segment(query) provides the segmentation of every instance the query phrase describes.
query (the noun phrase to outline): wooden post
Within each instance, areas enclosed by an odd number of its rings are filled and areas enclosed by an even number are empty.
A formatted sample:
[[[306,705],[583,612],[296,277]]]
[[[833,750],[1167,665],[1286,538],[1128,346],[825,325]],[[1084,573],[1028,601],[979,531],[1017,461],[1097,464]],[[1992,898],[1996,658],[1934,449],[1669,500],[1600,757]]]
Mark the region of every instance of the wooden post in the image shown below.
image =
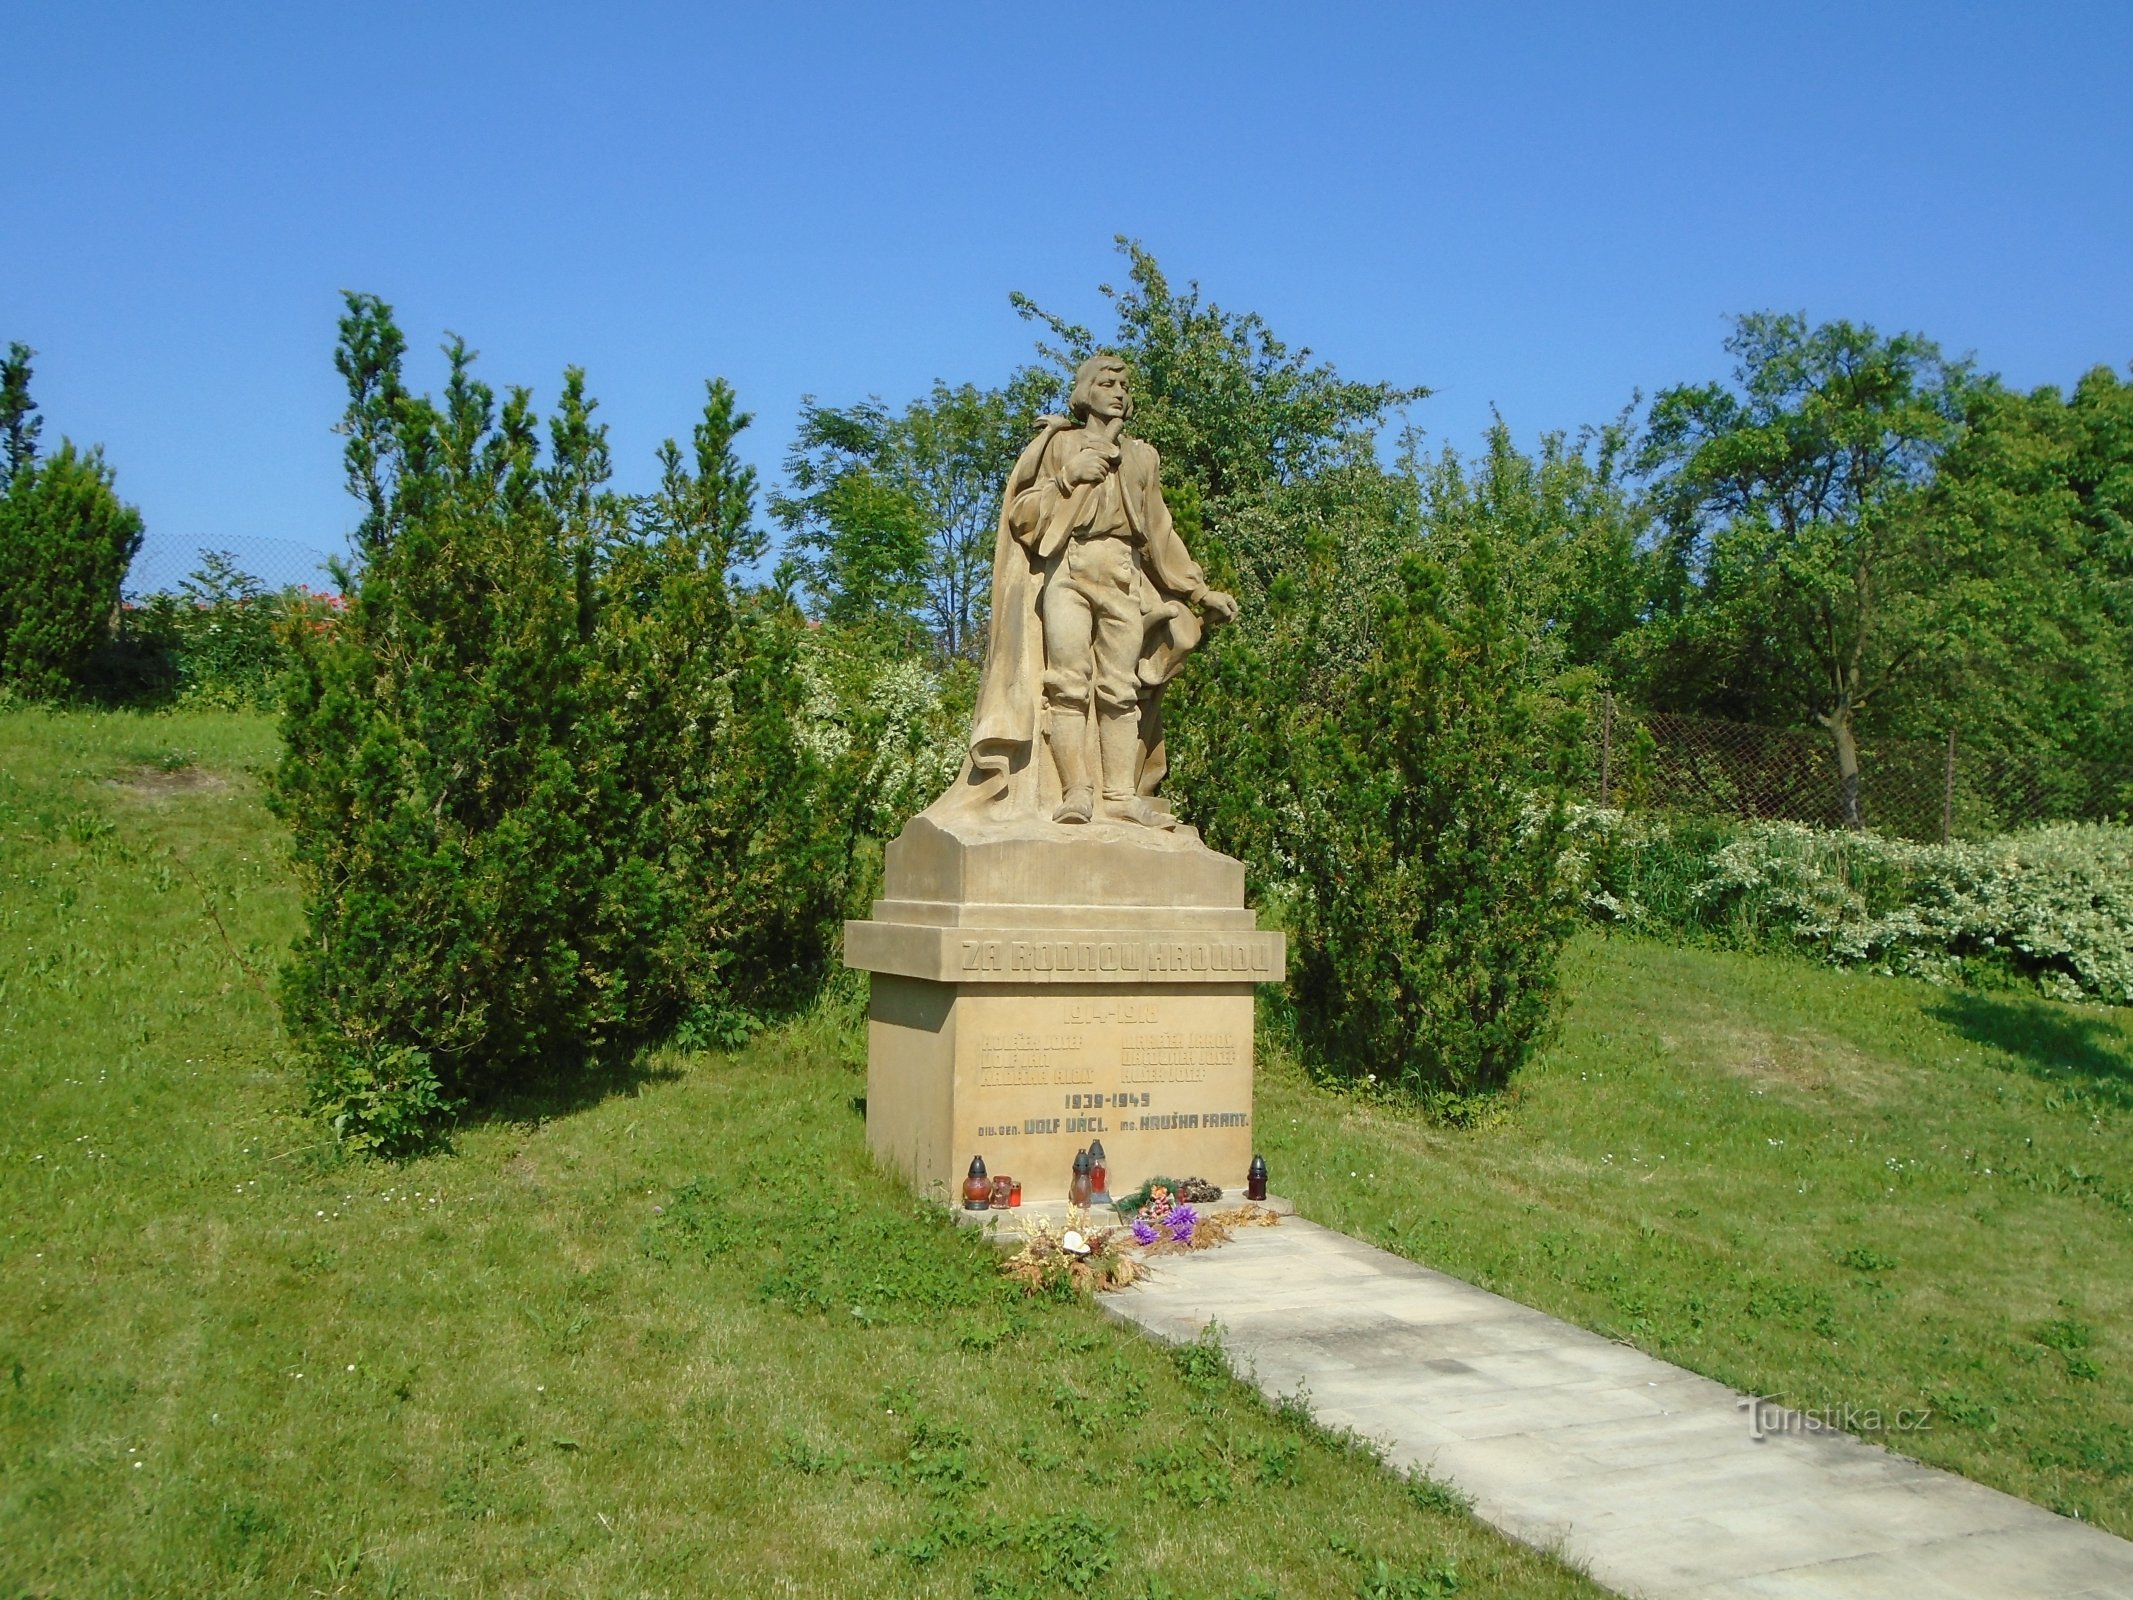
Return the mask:
[[[1940,842],[1944,845],[1949,844],[1952,834],[1953,804],[1953,789],[1955,777],[1956,731],[1952,724],[1948,733],[1944,781],[1944,802]]]

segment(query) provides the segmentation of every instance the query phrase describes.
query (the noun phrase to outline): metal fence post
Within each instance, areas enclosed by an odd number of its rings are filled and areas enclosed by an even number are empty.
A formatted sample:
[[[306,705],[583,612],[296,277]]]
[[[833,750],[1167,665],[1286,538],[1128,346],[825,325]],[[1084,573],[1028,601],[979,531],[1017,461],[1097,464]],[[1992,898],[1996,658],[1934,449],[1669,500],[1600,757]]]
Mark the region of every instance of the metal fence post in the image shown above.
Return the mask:
[[[1614,716],[1614,697],[1609,689],[1603,693],[1603,716],[1601,749],[1600,754],[1599,801],[1603,809],[1611,804],[1611,739]]]
[[[1951,724],[1947,740],[1944,782],[1944,801],[1941,831],[1941,842],[1944,846],[1951,841],[1953,812],[1956,751],[1956,728]]]

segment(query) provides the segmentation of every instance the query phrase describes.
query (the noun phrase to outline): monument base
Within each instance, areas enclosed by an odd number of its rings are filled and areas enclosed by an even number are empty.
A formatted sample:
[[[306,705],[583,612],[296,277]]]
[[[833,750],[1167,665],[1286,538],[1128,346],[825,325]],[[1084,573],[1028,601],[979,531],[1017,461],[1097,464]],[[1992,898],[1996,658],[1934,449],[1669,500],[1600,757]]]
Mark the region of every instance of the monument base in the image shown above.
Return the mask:
[[[868,920],[847,923],[845,964],[872,972],[866,1129],[871,1150],[922,1194],[958,1204],[971,1157],[1022,1181],[1026,1205],[1064,1199],[1077,1150],[1102,1140],[1112,1194],[1129,1192],[1151,1175],[1202,1176],[1240,1195],[1253,1148],[1253,987],[1283,976],[1284,935],[1259,931],[1243,902],[1243,865],[1206,848],[1190,830],[1157,831],[1116,823],[1079,827],[946,823],[920,816],[886,849],[885,894]]]

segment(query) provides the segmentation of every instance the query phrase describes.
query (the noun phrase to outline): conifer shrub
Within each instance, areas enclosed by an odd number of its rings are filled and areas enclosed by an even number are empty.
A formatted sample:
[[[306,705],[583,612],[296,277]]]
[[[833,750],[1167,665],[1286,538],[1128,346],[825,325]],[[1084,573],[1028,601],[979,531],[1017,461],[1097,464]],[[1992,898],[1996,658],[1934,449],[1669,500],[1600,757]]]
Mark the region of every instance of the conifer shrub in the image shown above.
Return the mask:
[[[436,1133],[457,1105],[532,1078],[584,1079],[678,1026],[714,1041],[736,1038],[762,1010],[793,1002],[822,978],[841,903],[839,810],[825,774],[795,739],[797,620],[776,601],[738,589],[728,568],[750,552],[753,481],[731,450],[745,417],[715,382],[689,458],[669,442],[659,491],[637,499],[609,491],[606,438],[574,369],[543,444],[527,392],[514,389],[499,404],[455,339],[442,402],[408,392],[400,375],[404,342],[381,301],[351,295],[337,356],[352,397],[344,424],[351,485],[365,503],[359,576],[341,575],[348,607],[331,630],[292,629],[282,757],[272,795],[290,828],[306,923],[283,977],[284,1016],[310,1062],[315,1095],[344,1138],[392,1151]]]
[[[1563,861],[1569,823],[1565,798],[1579,750],[1579,710],[1539,682],[1489,543],[1473,540],[1456,569],[1411,552],[1380,606],[1371,653],[1309,724],[1287,740],[1298,774],[1281,834],[1296,857],[1290,896],[1297,946],[1293,982],[1297,1024],[1308,1058],[1320,1073],[1412,1094],[1455,1116],[1471,1108],[1471,1096],[1502,1089],[1551,1031],[1559,1008],[1558,954],[1579,918],[1578,881]]]
[[[144,536],[141,514],[116,496],[113,474],[98,450],[80,451],[69,441],[48,458],[23,460],[0,486],[0,683],[28,697],[51,699],[75,688],[112,632],[123,580]]]

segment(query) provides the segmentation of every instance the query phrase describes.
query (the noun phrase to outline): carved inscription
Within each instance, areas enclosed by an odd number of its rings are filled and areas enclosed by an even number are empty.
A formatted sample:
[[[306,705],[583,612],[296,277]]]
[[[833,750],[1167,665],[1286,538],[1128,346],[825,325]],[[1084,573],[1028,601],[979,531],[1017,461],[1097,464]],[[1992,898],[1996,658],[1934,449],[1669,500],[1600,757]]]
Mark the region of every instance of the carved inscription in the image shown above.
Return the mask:
[[[979,1041],[980,1086],[988,1087],[1031,1086],[1092,1081],[1093,1069],[1079,1058],[1084,1048],[1084,1036],[1078,1032],[1046,1033],[1018,1031],[981,1034]]]
[[[1128,1083],[1184,1083],[1204,1081],[1210,1068],[1233,1067],[1241,1059],[1237,1035],[1229,1032],[1170,1033],[1135,1038],[1121,1046],[1121,1081]]]
[[[1134,1026],[1153,1026],[1159,1024],[1162,1012],[1158,1002],[1151,1000],[1117,1000],[1088,998],[1070,1000],[1067,1005],[1067,1019],[1073,1025],[1097,1025],[1114,1024]]]
[[[1241,978],[1270,977],[1274,969],[1272,938],[1261,933],[1234,937],[1175,939],[1052,937],[959,940],[959,968],[964,973],[1006,973],[1028,976],[1089,974],[1154,978],[1158,975],[1233,975]]]
[[[1144,1115],[1134,1124],[1126,1124],[1144,1131],[1167,1131],[1224,1128],[1244,1128],[1250,1125],[1250,1116],[1245,1112],[1227,1111],[1223,1112],[1169,1112]]]
[[[999,1170],[1012,1171],[1044,1193],[1065,1189],[1074,1151],[1100,1137],[1107,1145],[1114,1180],[1137,1182],[1151,1171],[1199,1170],[1219,1179],[1241,1175],[1252,1127],[1250,1001],[1244,997],[1203,994],[1182,986],[1157,992],[1048,994],[1036,990],[965,999],[964,1004],[987,1006],[965,1043],[973,1055],[975,1100],[956,1149],[967,1143]],[[1144,942],[1144,959],[1159,941]]]
[[[1267,973],[1272,970],[1272,941],[1257,936],[1238,939],[1167,941],[1149,941],[1147,945],[1149,974],[1187,972]]]

